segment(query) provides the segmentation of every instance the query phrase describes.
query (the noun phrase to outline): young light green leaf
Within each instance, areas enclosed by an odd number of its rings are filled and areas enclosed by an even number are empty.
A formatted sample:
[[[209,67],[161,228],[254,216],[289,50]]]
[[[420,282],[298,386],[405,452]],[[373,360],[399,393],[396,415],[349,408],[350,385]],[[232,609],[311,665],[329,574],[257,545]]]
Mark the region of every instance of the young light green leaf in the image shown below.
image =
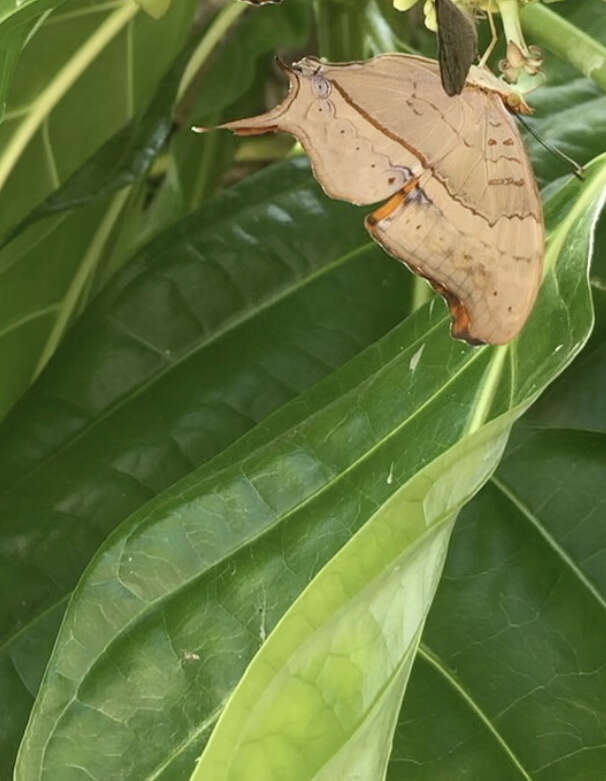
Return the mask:
[[[267,781],[273,778],[312,779],[358,778],[373,781],[384,776],[399,705],[413,664],[423,625],[441,574],[452,526],[460,508],[488,477],[503,452],[509,426],[505,416],[466,439],[465,446],[448,450],[397,490],[303,592],[262,647],[231,698],[192,777],[192,781],[209,778]]]

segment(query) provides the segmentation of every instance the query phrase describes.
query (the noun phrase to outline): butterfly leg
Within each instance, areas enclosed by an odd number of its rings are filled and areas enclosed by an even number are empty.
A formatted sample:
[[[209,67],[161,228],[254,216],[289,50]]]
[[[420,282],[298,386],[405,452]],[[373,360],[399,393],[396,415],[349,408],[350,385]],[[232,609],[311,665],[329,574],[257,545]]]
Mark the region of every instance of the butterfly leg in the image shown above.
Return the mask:
[[[498,36],[491,8],[489,6],[487,13],[491,34],[491,40],[488,46],[479,62],[479,67],[484,67],[496,45],[498,40]]]

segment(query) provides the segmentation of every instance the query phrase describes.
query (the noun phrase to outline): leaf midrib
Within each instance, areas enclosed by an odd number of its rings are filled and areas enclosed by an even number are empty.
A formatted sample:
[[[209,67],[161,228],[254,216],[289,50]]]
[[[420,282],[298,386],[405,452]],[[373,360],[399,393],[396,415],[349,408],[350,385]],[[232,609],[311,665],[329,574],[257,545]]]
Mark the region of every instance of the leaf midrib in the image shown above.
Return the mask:
[[[532,781],[532,777],[522,764],[512,749],[484,711],[471,695],[452,674],[435,652],[430,649],[423,641],[419,646],[418,655],[437,672],[466,704],[484,725],[495,739],[507,757],[525,781]]]
[[[119,8],[108,16],[88,39],[64,64],[30,105],[30,110],[17,127],[0,155],[0,189],[3,187],[16,165],[22,154],[45,119],[98,55],[131,20],[140,11],[132,0],[126,0]]]
[[[91,431],[136,398],[143,394],[146,390],[201,350],[206,348],[264,312],[279,304],[327,273],[352,260],[358,255],[376,246],[373,241],[368,241],[305,277],[268,298],[260,306],[248,310],[241,316],[228,319],[227,323],[190,349],[180,354],[178,358],[154,374],[132,391],[122,397],[68,440],[59,448],[25,472],[10,486],[1,491],[0,495],[9,495],[44,467],[60,456]]]
[[[500,478],[495,475],[490,479],[494,485],[505,497],[532,525],[565,566],[578,580],[599,604],[602,609],[606,611],[606,600],[593,583],[589,580],[580,567],[548,531],[541,521],[510,487],[505,484]]]

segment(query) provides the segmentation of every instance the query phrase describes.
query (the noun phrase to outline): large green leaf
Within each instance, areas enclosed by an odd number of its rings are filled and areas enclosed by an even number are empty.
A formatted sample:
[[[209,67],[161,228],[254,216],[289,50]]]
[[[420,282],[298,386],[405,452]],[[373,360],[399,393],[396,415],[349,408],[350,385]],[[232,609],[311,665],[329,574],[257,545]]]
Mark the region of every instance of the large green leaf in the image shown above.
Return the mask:
[[[29,45],[18,67],[12,91],[12,107],[0,130],[0,220],[3,234],[28,214],[53,190],[59,188],[98,146],[146,104],[157,82],[183,44],[196,1],[188,0],[169,13],[161,25],[135,13],[137,8],[130,1],[108,9],[106,4],[70,3],[46,20]],[[0,350],[3,381],[0,392],[0,414],[1,418],[46,364],[83,301],[113,242],[129,193],[124,189],[108,195],[78,214],[64,213],[47,219],[23,231],[0,251]],[[90,106],[83,112],[79,106]]]
[[[362,227],[359,209],[328,201],[312,182],[306,163],[298,159],[248,180],[144,249],[79,322],[36,385],[0,428],[2,559],[0,574],[3,579],[2,628],[3,637],[2,688],[13,693],[2,727],[14,743],[31,706],[66,598],[95,550],[112,528],[149,498],[222,448],[272,411],[390,329],[409,310],[411,276],[372,244]],[[0,753],[10,761],[8,745]]]
[[[606,759],[602,736],[606,726],[603,694],[606,688],[603,640],[606,629],[603,505],[606,501],[603,477],[606,464],[606,408],[602,391],[606,372],[606,339],[603,331],[515,428],[502,464],[494,478],[460,516],[439,590],[427,624],[395,738],[388,779],[484,778],[501,779],[602,779]]]
[[[22,748],[18,777],[52,777],[74,763],[95,776],[103,766],[106,778],[126,778],[191,765],[222,706],[256,650],[313,575],[328,564],[261,649],[228,706],[199,767],[220,780],[235,768],[250,767],[259,779],[271,777],[273,757],[286,778],[310,777],[310,772],[340,773],[354,762],[364,740],[387,741],[443,557],[448,528],[460,504],[481,484],[496,464],[510,422],[582,347],[592,325],[586,269],[592,231],[606,181],[606,159],[592,165],[585,185],[572,181],[548,204],[547,217],[552,232],[545,279],[535,311],[520,338],[509,347],[475,349],[451,340],[444,306],[435,299],[344,368],[271,417],[262,426],[132,516],[101,549],[78,588],[59,635]],[[327,723],[321,702],[331,702],[341,727],[321,730]],[[369,779],[388,755],[379,750],[373,764],[357,771]],[[368,520],[368,526],[331,562],[335,552]],[[160,711],[149,710],[150,696],[161,700]],[[170,735],[160,728],[168,717],[172,726]],[[296,705],[307,718],[291,717]],[[254,720],[245,716],[254,700]],[[361,675],[362,658],[371,663]]]

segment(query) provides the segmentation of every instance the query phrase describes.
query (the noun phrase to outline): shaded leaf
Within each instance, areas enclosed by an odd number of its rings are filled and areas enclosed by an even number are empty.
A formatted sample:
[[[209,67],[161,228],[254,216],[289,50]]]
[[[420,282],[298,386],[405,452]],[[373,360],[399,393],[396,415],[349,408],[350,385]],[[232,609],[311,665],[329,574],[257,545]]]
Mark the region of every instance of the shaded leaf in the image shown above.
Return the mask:
[[[173,219],[182,216],[196,208],[216,190],[235,153],[237,142],[226,134],[216,134],[204,137],[190,133],[191,124],[215,125],[235,114],[261,111],[266,97],[263,90],[270,62],[275,55],[290,49],[304,46],[310,34],[312,8],[307,0],[290,0],[279,7],[273,6],[250,11],[240,17],[230,36],[225,39],[200,74],[192,83],[190,93],[192,98],[183,117],[183,130],[173,138],[171,165],[168,179],[159,195],[161,206],[166,209],[166,200],[170,200]]]
[[[16,28],[3,28],[0,24],[0,122],[4,119],[6,108],[6,100],[13,74],[23,47],[28,36],[32,28],[32,24],[23,23],[22,25]]]
[[[31,224],[50,215],[76,208],[101,200],[121,189],[141,180],[147,173],[154,160],[164,145],[173,127],[173,106],[183,71],[194,46],[189,45],[178,57],[161,80],[151,102],[124,127],[105,143],[77,170],[19,223],[2,242],[2,247]]]
[[[74,3],[47,19],[29,44],[17,68],[12,99],[19,101],[0,128],[0,178],[4,183],[0,197],[0,219],[4,232],[30,212],[52,190],[57,189],[102,142],[150,100],[157,81],[182,45],[183,28],[188,29],[196,0],[188,0],[169,13],[160,26],[136,12],[135,5],[127,3],[108,10],[106,5],[85,4],[86,14],[78,11],[82,3]],[[0,350],[4,380],[0,394],[1,418],[43,368],[82,304],[115,239],[129,193],[123,189],[92,204],[78,217],[64,213],[30,226],[0,251]],[[92,107],[84,113],[80,111],[81,100]],[[160,49],[161,53],[149,64],[150,55]]]

